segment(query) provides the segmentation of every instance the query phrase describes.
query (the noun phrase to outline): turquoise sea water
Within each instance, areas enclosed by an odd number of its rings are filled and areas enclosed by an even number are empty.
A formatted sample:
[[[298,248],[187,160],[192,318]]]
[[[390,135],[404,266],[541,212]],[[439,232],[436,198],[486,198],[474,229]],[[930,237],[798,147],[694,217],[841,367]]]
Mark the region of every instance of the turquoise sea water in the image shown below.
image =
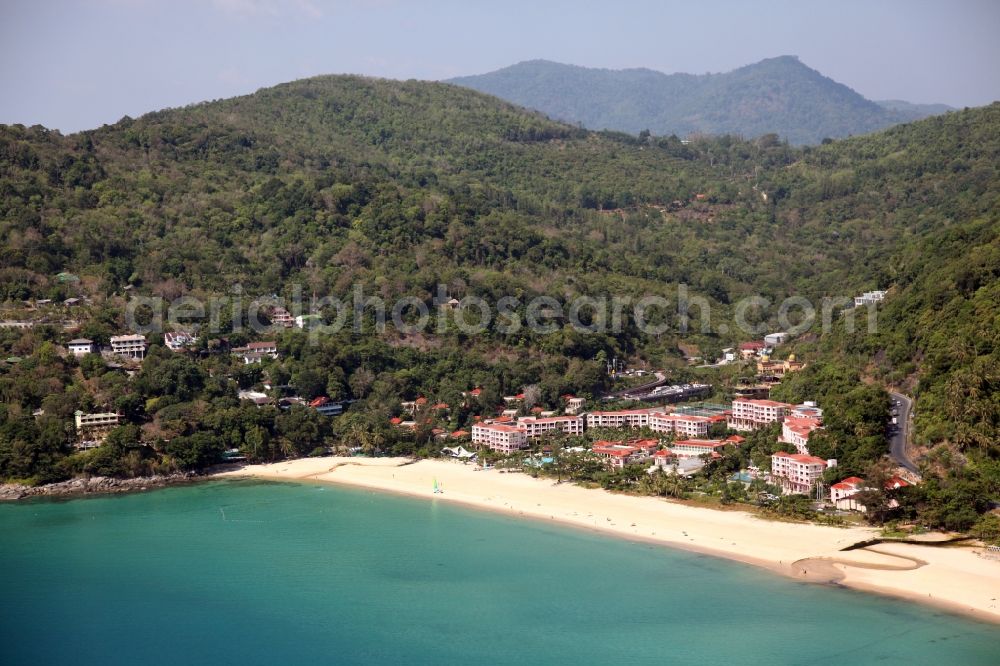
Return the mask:
[[[750,567],[713,558],[445,504],[327,486],[230,481],[171,488],[146,494],[0,505],[0,663],[5,664],[535,664],[870,664],[1000,664],[1000,629],[902,602],[851,591],[799,584]]]

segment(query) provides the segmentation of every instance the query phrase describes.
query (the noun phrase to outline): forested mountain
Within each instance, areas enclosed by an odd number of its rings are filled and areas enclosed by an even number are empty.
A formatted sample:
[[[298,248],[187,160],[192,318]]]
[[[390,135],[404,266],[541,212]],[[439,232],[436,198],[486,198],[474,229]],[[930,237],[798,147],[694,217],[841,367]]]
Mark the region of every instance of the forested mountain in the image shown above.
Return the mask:
[[[795,144],[817,144],[823,139],[856,135],[947,111],[945,105],[915,105],[899,101],[873,102],[803,64],[795,56],[781,56],[716,75],[667,74],[647,69],[614,70],[586,68],[541,60],[524,62],[490,73],[452,79],[448,82],[478,90],[587,128],[616,130],[636,134],[647,129],[658,135],[731,134],[752,138],[773,132]]]
[[[908,121],[919,120],[930,116],[940,115],[957,109],[944,104],[916,104],[901,100],[879,100],[875,103],[890,111],[895,112]]]
[[[1000,209],[1000,104],[940,116],[870,135],[798,150],[770,135],[751,142],[723,136],[692,141],[581,130],[455,85],[321,76],[262,90],[252,95],[162,111],[67,137],[40,127],[0,127],[0,290],[6,318],[32,317],[21,301],[87,296],[93,303],[76,311],[81,335],[103,342],[124,328],[125,294],[208,297],[223,294],[290,296],[296,283],[309,295],[349,297],[355,287],[388,300],[410,295],[434,309],[437,283],[445,283],[449,296],[518,297],[546,295],[558,298],[662,295],[675,301],[679,284],[706,300],[712,311],[707,331],[696,308],[691,332],[682,335],[673,316],[666,334],[643,334],[628,313],[621,333],[588,335],[565,327],[550,335],[489,329],[474,337],[451,329],[414,336],[347,329],[308,345],[299,330],[278,335],[282,359],[251,368],[217,354],[197,363],[156,346],[135,380],[57,355],[68,334],[57,327],[0,330],[0,355],[16,357],[0,367],[0,477],[49,479],[80,470],[148,472],[152,457],[137,442],[170,442],[157,449],[188,466],[210,461],[221,445],[248,447],[252,458],[306,453],[332,435],[300,412],[281,414],[239,405],[227,375],[246,389],[266,377],[309,398],[321,395],[358,400],[338,426],[340,436],[410,452],[414,444],[386,425],[402,400],[431,395],[454,406],[471,386],[483,386],[483,399],[449,415],[449,427],[467,427],[476,410],[494,409],[501,396],[535,383],[546,406],[566,392],[594,396],[606,386],[602,360],[616,355],[671,368],[684,377],[681,344],[709,355],[749,336],[732,326],[735,304],[757,294],[776,304],[787,297],[851,296],[874,287],[890,289],[877,334],[812,331],[795,344],[814,364],[781,389],[788,397],[839,400],[845,415],[873,400],[862,381],[899,385],[917,394],[918,443],[945,451],[986,478],[997,455],[997,216]],[[119,408],[136,428],[117,436],[115,448],[67,456],[73,409]],[[846,417],[829,446],[850,448],[857,466],[885,451],[877,432],[857,433]],[[216,334],[236,345],[250,339],[237,321],[223,320]],[[777,327],[776,307],[745,313],[751,323]]]

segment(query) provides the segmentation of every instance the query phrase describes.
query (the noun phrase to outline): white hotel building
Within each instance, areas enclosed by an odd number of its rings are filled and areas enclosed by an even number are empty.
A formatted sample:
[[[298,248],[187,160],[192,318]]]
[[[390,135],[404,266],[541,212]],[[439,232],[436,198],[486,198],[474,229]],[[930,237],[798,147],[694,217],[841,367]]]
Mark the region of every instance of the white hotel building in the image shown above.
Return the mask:
[[[475,424],[472,428],[472,442],[496,451],[504,453],[510,453],[527,447],[527,433],[523,428],[501,424]]]
[[[801,454],[790,454],[782,451],[771,456],[771,481],[780,484],[785,494],[808,494],[822,477],[824,471],[828,465],[835,465],[835,461],[826,461],[818,457]]]
[[[639,428],[649,426],[651,414],[649,410],[619,410],[617,411],[599,411],[591,412],[586,415],[586,424],[588,428],[600,427],[611,428],[621,428],[630,427]]]
[[[686,458],[699,457],[703,455],[719,452],[727,445],[734,444],[731,441],[715,440],[687,439],[689,440],[678,440],[668,444],[667,447],[677,458]]]
[[[679,414],[668,414],[656,412],[650,415],[649,427],[655,432],[662,433],[670,433],[687,438],[707,437],[712,418],[703,416]]]
[[[732,413],[728,419],[728,427],[733,430],[742,431],[749,431],[758,429],[770,423],[781,421],[792,408],[790,404],[769,400],[735,399],[732,404]]]
[[[554,416],[552,417],[522,417],[518,419],[517,426],[525,431],[528,438],[538,437],[549,431],[557,430],[569,435],[581,435],[584,431],[584,416]]]

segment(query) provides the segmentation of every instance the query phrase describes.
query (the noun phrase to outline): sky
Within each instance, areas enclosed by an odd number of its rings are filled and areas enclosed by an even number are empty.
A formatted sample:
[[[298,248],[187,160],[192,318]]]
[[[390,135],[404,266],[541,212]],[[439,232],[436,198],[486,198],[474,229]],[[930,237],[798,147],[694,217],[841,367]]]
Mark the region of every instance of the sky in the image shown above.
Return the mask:
[[[1000,0],[856,0],[744,2],[733,0],[643,1],[479,0],[0,0],[0,123],[40,124],[69,133],[151,111],[242,94],[285,81],[322,74],[351,73],[402,79],[439,79],[487,72],[525,60],[541,58],[572,64],[607,68],[646,67],[666,72],[723,72],[770,57],[795,54],[809,66],[873,99],[902,99],[913,102],[977,107],[1000,98]]]

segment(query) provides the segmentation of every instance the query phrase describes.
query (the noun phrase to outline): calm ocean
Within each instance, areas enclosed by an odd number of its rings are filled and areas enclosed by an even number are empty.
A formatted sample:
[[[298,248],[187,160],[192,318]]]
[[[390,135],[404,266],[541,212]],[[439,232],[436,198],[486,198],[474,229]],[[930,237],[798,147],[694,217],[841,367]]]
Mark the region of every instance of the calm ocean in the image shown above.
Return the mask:
[[[207,483],[132,495],[0,505],[0,664],[69,664],[565,664],[1000,664],[1000,629],[903,602],[845,590],[799,584],[761,570],[718,559],[435,502],[319,485],[233,481]]]

